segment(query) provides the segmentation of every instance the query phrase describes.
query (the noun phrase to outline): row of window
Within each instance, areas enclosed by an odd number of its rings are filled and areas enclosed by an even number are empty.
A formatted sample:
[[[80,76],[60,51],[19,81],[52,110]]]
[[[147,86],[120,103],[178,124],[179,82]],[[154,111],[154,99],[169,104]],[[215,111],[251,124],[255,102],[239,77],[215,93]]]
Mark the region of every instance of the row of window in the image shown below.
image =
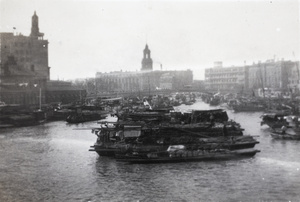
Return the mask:
[[[27,55],[32,54],[32,51],[29,49],[17,49],[16,51],[15,49],[15,54],[25,55],[24,54],[26,55],[27,53]]]
[[[39,102],[39,97],[38,99],[39,94],[23,95],[25,94],[17,94],[9,95],[3,94],[1,98],[5,103],[16,104],[38,104]]]
[[[25,57],[27,58],[23,57],[17,58],[17,61],[20,62],[31,62],[32,61],[31,58]]]
[[[209,83],[236,83],[237,81],[237,79],[215,79],[213,80],[209,80]]]
[[[226,74],[212,75],[206,75],[206,77],[211,78],[221,78],[236,77],[240,77],[245,75],[242,73],[238,73],[240,74]]]
[[[222,68],[218,69],[210,68],[211,69],[206,69],[205,72],[214,73],[223,73],[234,72],[239,71],[244,72],[244,68]]]
[[[128,83],[137,83],[140,81],[137,79],[102,79],[104,80],[100,79],[102,80],[97,80],[97,82],[102,83],[117,83],[121,84]]]
[[[231,89],[237,86],[235,85],[209,85],[209,88],[212,89]]]

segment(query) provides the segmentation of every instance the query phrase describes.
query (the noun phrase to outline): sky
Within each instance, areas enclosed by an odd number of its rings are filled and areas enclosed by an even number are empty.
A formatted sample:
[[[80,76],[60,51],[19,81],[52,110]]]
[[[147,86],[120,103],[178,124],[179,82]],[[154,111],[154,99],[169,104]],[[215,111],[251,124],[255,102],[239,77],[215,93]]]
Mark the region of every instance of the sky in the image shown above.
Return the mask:
[[[31,18],[35,10],[38,16],[40,32],[44,33],[44,39],[49,40],[49,54],[50,78],[54,80],[66,80],[78,78],[95,77],[96,72],[129,71],[140,71],[144,47],[148,44],[153,62],[153,70],[192,70],[194,74],[194,79],[204,79],[204,69],[213,67],[215,61],[223,61],[223,67],[247,65],[271,59],[299,60],[300,41],[299,24],[299,0],[176,0],[138,0],[131,1],[103,0],[0,0],[0,32],[10,32],[21,33],[26,36],[30,35],[31,25]]]

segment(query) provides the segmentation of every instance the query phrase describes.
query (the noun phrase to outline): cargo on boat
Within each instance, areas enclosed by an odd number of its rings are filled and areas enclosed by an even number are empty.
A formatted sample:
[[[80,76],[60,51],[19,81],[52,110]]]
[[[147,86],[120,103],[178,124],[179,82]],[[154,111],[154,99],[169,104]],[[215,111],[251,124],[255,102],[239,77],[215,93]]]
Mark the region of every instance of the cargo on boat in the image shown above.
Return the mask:
[[[200,111],[194,111],[189,118],[189,122],[174,123],[165,123],[165,122],[158,124],[154,122],[149,123],[142,120],[138,121],[126,120],[128,121],[119,121],[114,123],[110,122],[101,122],[100,127],[92,129],[92,132],[96,134],[98,138],[95,144],[91,147],[90,151],[95,151],[101,156],[112,156],[125,158],[136,154],[143,156],[156,152],[163,153],[167,152],[171,145],[183,145],[186,151],[202,151],[209,152],[209,154],[205,153],[205,156],[198,155],[195,159],[207,158],[211,156],[216,157],[216,155],[211,155],[216,151],[225,151],[218,156],[223,157],[223,156],[232,157],[238,154],[234,150],[249,149],[254,148],[255,145],[260,143],[251,136],[247,136],[243,135],[243,130],[238,123],[232,121],[228,121],[227,113],[221,110],[202,110]]]
[[[260,103],[256,103],[251,102],[247,103],[241,103],[236,105],[232,105],[232,109],[236,112],[253,112],[264,111],[266,107],[262,104]]]
[[[263,125],[267,125],[271,128],[273,129],[278,128],[282,128],[280,127],[288,125],[288,123],[285,118],[285,114],[269,113],[265,113],[267,114],[263,114],[260,118],[262,119],[261,123],[261,127]]]
[[[15,106],[7,105],[0,108],[0,127],[3,128],[12,127],[16,127],[29,126],[38,125],[45,122],[46,120],[46,114],[44,111],[40,110],[32,110],[32,109],[17,105]]]
[[[105,111],[103,107],[91,106],[73,106],[75,107],[70,107],[70,109],[73,109],[73,113],[67,116],[66,121],[69,123],[81,123],[89,121],[95,121],[103,119],[108,116],[108,111]]]

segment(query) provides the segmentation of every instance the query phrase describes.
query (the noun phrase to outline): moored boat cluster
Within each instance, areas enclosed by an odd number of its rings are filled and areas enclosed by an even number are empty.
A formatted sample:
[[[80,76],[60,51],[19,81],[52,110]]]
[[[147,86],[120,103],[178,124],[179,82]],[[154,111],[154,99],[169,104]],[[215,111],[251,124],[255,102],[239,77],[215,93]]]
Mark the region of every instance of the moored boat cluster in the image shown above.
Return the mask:
[[[299,126],[300,120],[299,116],[295,115],[288,115],[276,113],[266,113],[261,116],[262,120],[260,125],[267,125],[269,126],[271,130],[271,134],[272,138],[277,139],[296,140],[300,140],[300,128]]]
[[[235,94],[223,94],[218,93],[214,94],[202,94],[202,100],[212,106],[219,106],[225,107],[237,113],[240,112],[262,112],[265,114],[261,115],[261,126],[265,125],[269,126],[271,130],[270,135],[273,139],[292,140],[300,140],[300,130],[299,126],[300,118],[300,112],[299,97],[294,98],[293,94],[289,98],[279,97],[255,97],[254,95],[250,96],[243,96]]]
[[[119,161],[123,161],[133,163],[149,163],[213,160],[237,158],[254,155],[260,151],[254,148],[259,142],[252,137],[244,134],[240,124],[229,119],[225,110],[219,109],[215,110],[194,110],[190,113],[184,113],[168,111],[153,111],[155,110],[140,112],[123,112],[119,117],[117,122],[101,122],[99,127],[92,130],[97,136],[97,140],[90,150],[96,152],[101,156],[110,156],[115,158]]]

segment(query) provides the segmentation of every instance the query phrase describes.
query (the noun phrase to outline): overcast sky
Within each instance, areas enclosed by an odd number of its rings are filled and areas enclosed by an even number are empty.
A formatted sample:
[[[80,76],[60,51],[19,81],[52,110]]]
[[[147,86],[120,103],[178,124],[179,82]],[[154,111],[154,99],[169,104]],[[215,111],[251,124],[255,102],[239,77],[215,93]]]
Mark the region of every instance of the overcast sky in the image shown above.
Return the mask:
[[[214,61],[223,61],[223,66],[241,65],[261,61],[272,59],[299,60],[299,0],[260,0],[252,1],[240,0],[188,1],[184,0],[128,1],[74,0],[0,0],[0,32],[13,32],[13,27],[16,27],[16,32],[28,36],[31,29],[31,18],[35,10],[39,18],[40,31],[45,34],[44,39],[49,40],[49,62],[51,79],[68,79],[88,77],[94,77],[96,72],[127,71],[140,71],[144,46],[147,42],[151,51],[154,70],[159,70],[162,63],[162,70],[182,70],[189,69],[193,70],[195,79],[204,79],[204,69],[213,66]]]

